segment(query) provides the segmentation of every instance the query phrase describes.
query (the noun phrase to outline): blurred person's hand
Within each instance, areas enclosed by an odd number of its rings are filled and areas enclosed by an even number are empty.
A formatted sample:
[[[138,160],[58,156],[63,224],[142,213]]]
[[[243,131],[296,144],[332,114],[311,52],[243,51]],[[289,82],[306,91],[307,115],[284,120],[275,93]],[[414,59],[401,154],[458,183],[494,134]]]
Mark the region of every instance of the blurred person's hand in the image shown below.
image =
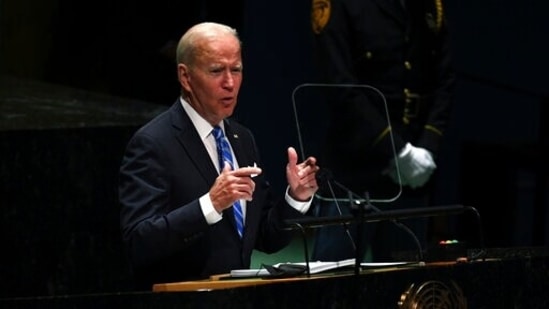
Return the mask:
[[[403,149],[399,152],[396,160],[391,160],[389,167],[386,172],[393,181],[398,184],[399,182],[399,171],[400,173],[400,181],[403,186],[408,186],[412,188],[416,188],[421,187],[427,183],[430,177],[436,168],[436,165],[431,152],[423,148],[416,147],[409,143],[407,143]],[[396,166],[398,162],[398,171]]]

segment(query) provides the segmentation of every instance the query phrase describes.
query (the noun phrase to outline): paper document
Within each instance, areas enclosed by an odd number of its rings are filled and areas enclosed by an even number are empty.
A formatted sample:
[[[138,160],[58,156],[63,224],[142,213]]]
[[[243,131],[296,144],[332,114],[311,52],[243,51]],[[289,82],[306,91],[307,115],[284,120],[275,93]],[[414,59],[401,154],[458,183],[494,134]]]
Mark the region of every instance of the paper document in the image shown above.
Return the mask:
[[[355,265],[355,258],[332,262],[325,262],[319,261],[313,262],[309,262],[310,274],[315,274],[327,271],[346,267],[350,267]],[[271,275],[267,269],[263,268],[259,268],[257,269],[242,269],[232,270],[230,273],[231,277],[267,277]],[[408,264],[411,262],[372,262],[368,263],[364,262],[366,263],[361,263],[361,267],[381,267],[396,266]],[[298,262],[294,263],[279,263],[272,266],[279,267],[284,264],[293,265],[306,266],[306,262]]]
[[[320,261],[314,262],[309,262],[310,274],[314,274],[326,271],[354,265],[356,259],[346,259],[346,260],[331,262],[324,262]],[[269,276],[270,274],[267,269],[263,268],[259,269],[239,269],[231,271],[231,277],[256,277]],[[306,262],[299,262],[295,263],[279,263],[272,266],[279,267],[284,264],[306,266]]]

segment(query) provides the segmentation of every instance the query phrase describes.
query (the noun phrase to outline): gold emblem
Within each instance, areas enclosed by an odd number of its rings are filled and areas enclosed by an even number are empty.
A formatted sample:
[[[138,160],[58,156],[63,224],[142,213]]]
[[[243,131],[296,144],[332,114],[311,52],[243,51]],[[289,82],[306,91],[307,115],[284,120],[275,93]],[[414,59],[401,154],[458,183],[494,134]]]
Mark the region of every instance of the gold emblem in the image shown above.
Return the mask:
[[[452,281],[448,284],[438,281],[428,281],[419,285],[411,284],[407,290],[402,294],[399,302],[397,307],[403,309],[422,308],[461,309],[467,309],[467,302],[460,287],[456,283]]]
[[[428,27],[433,33],[438,34],[441,30],[444,18],[444,12],[443,7],[442,0],[434,0],[434,12],[432,13],[426,13],[425,17]]]
[[[313,0],[311,16],[312,24],[312,28],[314,33],[318,34],[321,32],[328,22],[330,17],[330,13],[331,5],[330,0]]]

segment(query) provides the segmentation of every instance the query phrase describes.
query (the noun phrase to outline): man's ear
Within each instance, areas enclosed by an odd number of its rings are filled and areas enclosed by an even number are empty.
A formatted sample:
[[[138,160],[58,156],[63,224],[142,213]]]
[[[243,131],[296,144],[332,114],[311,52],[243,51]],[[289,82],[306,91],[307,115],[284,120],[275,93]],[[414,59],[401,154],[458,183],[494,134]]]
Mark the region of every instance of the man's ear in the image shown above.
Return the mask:
[[[189,68],[187,65],[183,64],[179,63],[181,64],[178,64],[177,69],[178,79],[181,85],[186,91],[190,92],[190,79]]]

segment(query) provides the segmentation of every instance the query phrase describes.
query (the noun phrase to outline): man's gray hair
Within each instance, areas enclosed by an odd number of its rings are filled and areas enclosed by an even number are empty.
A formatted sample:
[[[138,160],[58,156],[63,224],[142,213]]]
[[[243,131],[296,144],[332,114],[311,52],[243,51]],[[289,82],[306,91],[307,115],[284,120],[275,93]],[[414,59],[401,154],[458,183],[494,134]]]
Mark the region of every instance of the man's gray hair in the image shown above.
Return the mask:
[[[204,22],[193,26],[182,36],[177,46],[176,55],[176,62],[190,65],[194,60],[197,40],[203,39],[205,38],[228,34],[235,36],[239,40],[237,30],[226,25],[212,22]]]

